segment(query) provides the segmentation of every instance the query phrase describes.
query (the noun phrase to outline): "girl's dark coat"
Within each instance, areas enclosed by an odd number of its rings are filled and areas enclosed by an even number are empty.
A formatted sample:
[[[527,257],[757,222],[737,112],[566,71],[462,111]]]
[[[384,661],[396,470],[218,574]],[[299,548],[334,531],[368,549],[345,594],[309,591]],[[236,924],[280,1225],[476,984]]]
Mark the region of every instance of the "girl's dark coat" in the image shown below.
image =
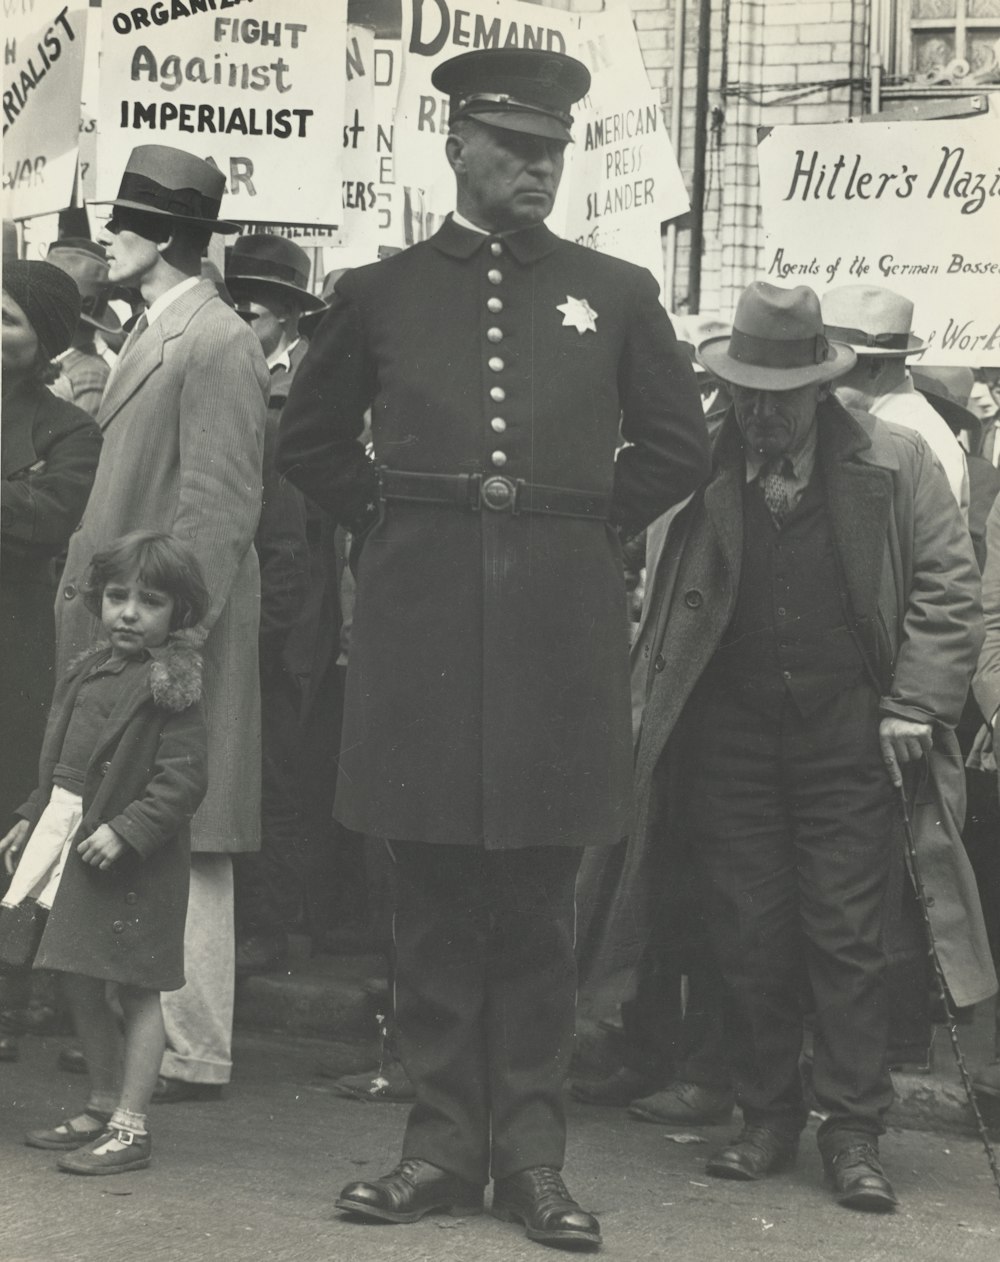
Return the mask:
[[[156,990],[179,989],[183,984],[183,937],[187,906],[190,858],[189,820],[206,792],[207,739],[201,700],[201,659],[189,638],[180,634],[154,653],[148,666],[118,698],[87,764],[83,794],[83,818],[69,855],[36,960],[36,966],[117,981]],[[53,777],[76,696],[90,668],[111,653],[106,646],[77,659],[60,683],[54,698],[40,760],[38,787],[18,813],[35,825],[49,799]],[[105,871],[88,865],[79,857],[75,845],[102,824],[109,824],[128,844],[128,851]]]

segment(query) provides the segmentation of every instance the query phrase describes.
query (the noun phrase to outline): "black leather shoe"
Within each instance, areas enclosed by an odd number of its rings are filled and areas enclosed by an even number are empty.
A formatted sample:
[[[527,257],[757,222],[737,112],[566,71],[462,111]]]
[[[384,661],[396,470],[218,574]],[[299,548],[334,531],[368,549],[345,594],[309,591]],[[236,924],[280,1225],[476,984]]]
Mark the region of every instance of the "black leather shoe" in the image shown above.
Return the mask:
[[[899,1202],[880,1162],[877,1145],[871,1141],[863,1141],[846,1146],[824,1156],[824,1167],[833,1184],[835,1197],[838,1203],[855,1209],[872,1212],[892,1212]]]
[[[57,1067],[64,1072],[75,1074],[87,1074],[88,1070],[84,1053],[80,1048],[74,1047],[60,1049],[57,1059]]]
[[[730,1121],[735,1103],[735,1095],[732,1089],[708,1087],[689,1082],[677,1081],[646,1097],[633,1099],[628,1108],[629,1114],[641,1120],[663,1125],[711,1125]]]
[[[548,1244],[574,1246],[597,1247],[601,1242],[600,1226],[596,1217],[584,1211],[570,1196],[558,1171],[549,1167],[533,1167],[495,1182],[491,1212],[493,1216],[503,1221],[515,1221],[523,1224],[528,1239]]]
[[[603,1105],[623,1107],[640,1097],[645,1096],[655,1089],[656,1085],[649,1077],[627,1067],[621,1067],[605,1078],[595,1081],[573,1081],[570,1086],[571,1095],[580,1102],[595,1105]]]
[[[748,1181],[755,1180],[790,1166],[796,1158],[798,1147],[798,1136],[763,1125],[747,1125],[731,1144],[712,1155],[706,1163],[706,1172],[717,1177]]]
[[[338,1209],[370,1219],[395,1223],[411,1223],[434,1211],[444,1210],[455,1216],[475,1215],[483,1211],[483,1189],[428,1162],[418,1159],[404,1159],[388,1174],[370,1182],[354,1182],[344,1188],[335,1203]]]

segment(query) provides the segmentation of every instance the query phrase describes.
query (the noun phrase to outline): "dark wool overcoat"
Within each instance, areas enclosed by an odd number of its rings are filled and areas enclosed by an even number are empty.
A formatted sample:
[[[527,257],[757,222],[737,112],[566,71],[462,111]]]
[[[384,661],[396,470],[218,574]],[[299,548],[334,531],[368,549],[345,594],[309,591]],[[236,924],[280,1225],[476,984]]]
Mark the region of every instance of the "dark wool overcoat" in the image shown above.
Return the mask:
[[[647,271],[561,240],[542,225],[504,236],[478,234],[449,220],[431,240],[343,277],[300,369],[282,417],[277,466],[343,524],[357,529],[378,501],[375,468],[358,441],[369,406],[376,464],[398,472],[485,475],[587,492],[610,507],[610,520],[389,500],[365,541],[358,565],[336,814],[350,828],[395,839],[506,847],[612,844],[628,831],[631,780],[626,607],[617,525],[634,532],[696,487],[708,472],[708,443],[695,382]]]
[[[148,670],[136,673],[115,703],[91,755],[85,772],[82,821],[68,857],[36,959],[36,966],[162,990],[179,989],[184,983],[183,946],[190,868],[190,822],[207,789],[207,738],[201,699],[201,658],[183,633],[153,653]],[[109,647],[89,653],[73,665],[58,685],[41,755],[38,788],[17,812],[35,825],[50,797],[54,772],[80,685],[93,666],[108,659]],[[102,824],[109,824],[128,844],[128,850],[107,870],[85,864],[74,847]]]
[[[13,821],[12,813],[36,778],[39,753],[54,685],[55,637],[52,604],[55,587],[54,560],[65,548],[83,513],[94,478],[101,447],[101,433],[90,417],[77,406],[57,398],[41,384],[26,383],[5,392],[0,445],[2,468],[0,499],[0,708],[7,737],[0,767],[0,827],[5,832]]]
[[[994,994],[996,983],[976,885],[960,836],[965,807],[964,768],[954,735],[983,635],[978,571],[969,538],[940,465],[921,436],[863,413],[849,412],[832,397],[822,401],[817,412],[819,459],[835,546],[844,577],[850,620],[882,693],[881,713],[933,724],[934,747],[924,766],[912,812],[917,851],[936,942],[952,998],[963,1007]],[[636,732],[636,829],[628,847],[602,875],[603,888],[584,942],[585,970],[595,982],[636,964],[665,882],[672,880],[672,840],[683,826],[676,813],[677,748],[683,744],[685,707],[730,623],[738,594],[742,558],[744,455],[734,416],[730,412],[715,444],[712,479],[671,521],[656,524],[648,533],[646,601],[632,652]]]

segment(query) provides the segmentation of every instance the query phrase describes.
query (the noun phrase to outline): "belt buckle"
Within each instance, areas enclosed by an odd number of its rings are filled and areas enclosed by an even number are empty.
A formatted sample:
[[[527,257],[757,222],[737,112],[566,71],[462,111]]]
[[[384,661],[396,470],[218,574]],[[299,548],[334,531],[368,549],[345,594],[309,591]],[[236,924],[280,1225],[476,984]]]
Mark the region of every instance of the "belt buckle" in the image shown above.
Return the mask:
[[[486,508],[495,512],[502,512],[509,511],[513,514],[517,514],[517,485],[509,478],[498,475],[493,475],[482,482],[480,490],[480,503]]]

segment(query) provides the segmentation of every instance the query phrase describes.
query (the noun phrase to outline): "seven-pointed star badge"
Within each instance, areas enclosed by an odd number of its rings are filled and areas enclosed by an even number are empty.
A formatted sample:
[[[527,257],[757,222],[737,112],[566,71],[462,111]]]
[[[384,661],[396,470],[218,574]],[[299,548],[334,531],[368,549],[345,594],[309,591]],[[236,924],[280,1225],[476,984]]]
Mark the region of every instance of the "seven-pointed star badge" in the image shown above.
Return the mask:
[[[592,309],[587,300],[568,296],[564,304],[558,304],[556,309],[563,314],[563,327],[575,327],[581,335],[589,330],[596,333],[596,325],[597,313]]]

